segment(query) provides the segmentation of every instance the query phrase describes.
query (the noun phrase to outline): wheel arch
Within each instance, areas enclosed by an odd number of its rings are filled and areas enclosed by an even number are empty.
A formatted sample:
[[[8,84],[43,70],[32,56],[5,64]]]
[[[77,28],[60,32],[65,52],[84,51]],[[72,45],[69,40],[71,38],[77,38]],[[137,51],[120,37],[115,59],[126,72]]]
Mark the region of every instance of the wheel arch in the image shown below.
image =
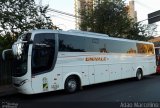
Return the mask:
[[[135,73],[136,73],[135,76],[136,78],[137,70],[140,70],[142,74],[143,75],[144,75],[143,72],[143,68],[144,67],[140,66],[136,68]]]
[[[66,75],[65,76],[63,79],[63,88],[65,88],[65,83],[67,79],[68,78],[72,76],[76,77],[77,78],[79,82],[79,86],[81,86],[82,82],[82,78],[80,74],[77,72],[72,72]]]

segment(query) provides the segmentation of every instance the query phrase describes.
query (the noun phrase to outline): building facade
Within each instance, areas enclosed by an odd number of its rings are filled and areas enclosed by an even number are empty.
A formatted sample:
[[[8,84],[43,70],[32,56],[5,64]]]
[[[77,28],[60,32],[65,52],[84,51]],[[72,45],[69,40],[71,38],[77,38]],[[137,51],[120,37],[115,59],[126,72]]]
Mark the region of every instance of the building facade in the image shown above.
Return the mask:
[[[87,8],[93,9],[93,6],[94,0],[75,0],[74,6],[75,10],[75,16],[77,16],[75,21],[75,25],[76,29],[79,29],[79,25],[81,22],[80,14],[80,10]]]
[[[83,9],[88,8],[93,9],[94,7],[95,6],[96,6],[97,1],[101,2],[99,1],[101,0],[75,0],[74,6],[75,10],[75,16],[77,16],[75,21],[75,25],[76,29],[79,29],[79,24],[80,24],[82,19],[80,17],[80,10]],[[134,0],[130,0],[128,5],[126,5],[128,9],[128,14],[133,20],[133,21],[137,22],[137,12],[135,11],[135,7]],[[116,2],[117,1],[111,0],[112,2]]]
[[[152,39],[148,41],[154,43],[155,47],[160,47],[160,36],[156,36],[158,37],[155,37]]]
[[[127,5],[128,7],[128,14],[130,17],[131,18],[132,18],[134,22],[137,22],[137,11],[135,11],[135,4],[134,0],[129,1],[129,4]]]

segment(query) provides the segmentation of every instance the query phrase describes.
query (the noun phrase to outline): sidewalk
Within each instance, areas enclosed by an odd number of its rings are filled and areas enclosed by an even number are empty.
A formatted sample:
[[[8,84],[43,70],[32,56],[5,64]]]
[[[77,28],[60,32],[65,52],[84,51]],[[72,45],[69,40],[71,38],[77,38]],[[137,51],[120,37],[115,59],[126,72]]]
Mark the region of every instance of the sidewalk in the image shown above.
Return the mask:
[[[12,87],[12,85],[3,85],[5,86],[0,86],[0,97],[13,94],[17,93],[15,89],[15,88]]]

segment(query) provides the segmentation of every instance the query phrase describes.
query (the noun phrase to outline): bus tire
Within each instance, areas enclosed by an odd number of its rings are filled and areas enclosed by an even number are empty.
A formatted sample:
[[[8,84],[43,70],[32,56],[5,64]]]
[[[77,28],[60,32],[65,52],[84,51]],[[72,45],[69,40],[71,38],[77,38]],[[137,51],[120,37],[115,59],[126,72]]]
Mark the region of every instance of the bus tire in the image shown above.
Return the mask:
[[[143,78],[143,74],[141,69],[137,69],[136,76],[136,78],[138,81],[142,79]]]
[[[68,93],[73,93],[78,89],[79,83],[76,77],[72,76],[71,76],[67,78],[65,82],[65,91]]]

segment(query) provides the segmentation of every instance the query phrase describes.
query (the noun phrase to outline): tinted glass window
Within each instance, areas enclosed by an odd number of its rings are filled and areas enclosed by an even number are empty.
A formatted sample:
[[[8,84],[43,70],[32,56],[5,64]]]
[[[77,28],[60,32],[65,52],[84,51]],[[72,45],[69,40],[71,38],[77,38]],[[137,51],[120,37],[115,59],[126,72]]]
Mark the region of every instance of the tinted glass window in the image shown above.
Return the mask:
[[[155,48],[155,53],[156,55],[160,55],[160,48]]]
[[[106,40],[102,39],[100,39],[92,38],[92,43],[90,43],[93,49],[92,51],[95,52],[101,52],[106,53],[107,52],[107,48],[106,47],[107,43]]]
[[[153,45],[149,44],[137,43],[137,45],[138,53],[143,54],[154,54],[154,52]]]
[[[66,35],[60,34],[59,37],[59,51],[63,51],[76,52],[85,52],[86,51],[85,46],[86,48],[86,42],[84,37],[74,36],[70,35]]]
[[[136,43],[132,42],[121,41],[113,40],[107,40],[106,43],[106,47],[108,48],[106,48],[108,52],[115,53],[136,53],[137,49],[136,47]]]
[[[13,71],[12,75],[16,77],[19,77],[25,75],[27,73],[27,69],[28,65],[27,66],[28,60],[28,54],[29,44],[25,43],[21,46],[24,46],[21,48],[22,54],[21,55],[14,58],[14,65],[15,69]],[[24,34],[19,37],[19,39],[23,40],[24,41],[29,41],[31,36],[31,33],[26,33],[28,34]]]
[[[149,44],[148,45],[148,54],[154,54],[154,49],[153,45]]]
[[[52,68],[53,64],[54,57],[55,53],[55,38],[54,34],[50,33],[43,33],[35,35],[34,40],[32,54],[32,73],[35,74],[39,73],[40,72],[48,71]]]
[[[153,54],[154,52],[153,45],[149,44],[145,44],[132,42],[123,41],[119,40],[101,39],[97,38],[83,37],[78,36],[66,35],[61,34],[60,36],[59,34],[59,51],[77,52],[95,52],[112,53],[134,53],[149,54]]]
[[[59,51],[77,52],[106,52],[106,47],[105,49],[106,44],[104,40],[101,40],[97,38],[82,37],[78,36],[66,35],[60,34],[59,37]]]

